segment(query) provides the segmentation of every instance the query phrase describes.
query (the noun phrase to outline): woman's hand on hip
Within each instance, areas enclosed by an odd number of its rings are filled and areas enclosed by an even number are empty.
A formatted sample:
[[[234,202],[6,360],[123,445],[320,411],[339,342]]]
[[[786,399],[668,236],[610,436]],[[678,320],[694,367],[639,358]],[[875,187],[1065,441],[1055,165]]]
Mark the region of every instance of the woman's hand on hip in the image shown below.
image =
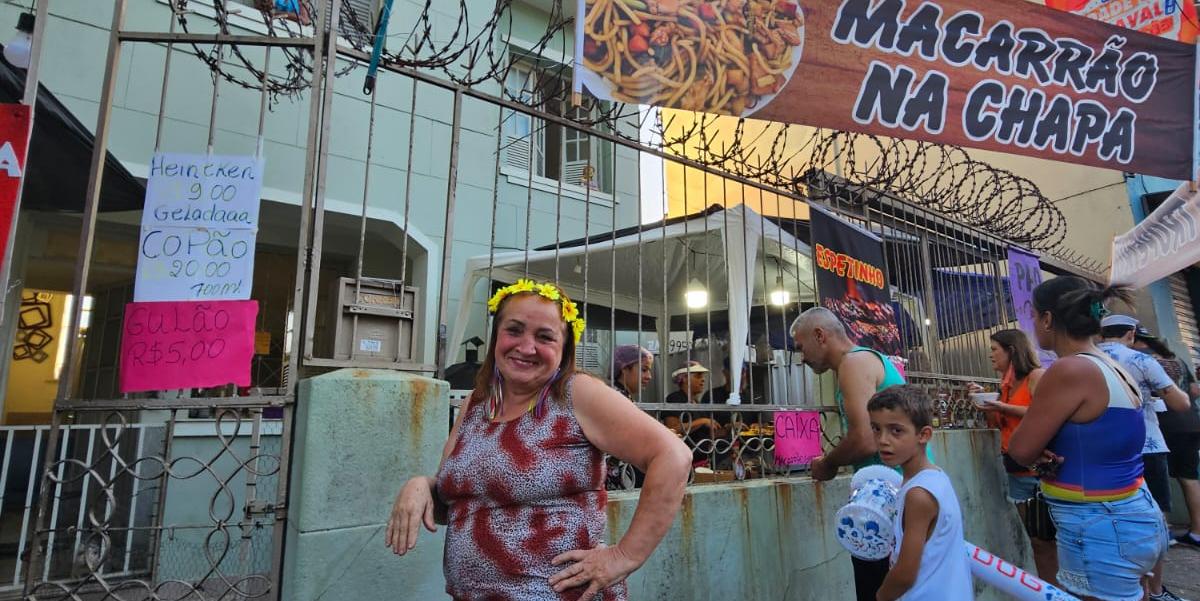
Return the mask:
[[[589,601],[597,594],[612,585],[621,582],[631,573],[639,567],[640,563],[630,558],[617,547],[609,547],[602,545],[594,549],[569,551],[554,558],[551,563],[555,566],[570,562],[573,564],[550,577],[549,582],[555,591],[560,593],[572,588],[587,586],[586,590],[578,599],[582,601]]]
[[[437,532],[434,520],[434,502],[432,494],[433,480],[428,477],[422,476],[411,479],[404,485],[394,501],[390,517],[386,525],[385,544],[397,554],[402,556],[415,547],[421,523],[431,532]]]

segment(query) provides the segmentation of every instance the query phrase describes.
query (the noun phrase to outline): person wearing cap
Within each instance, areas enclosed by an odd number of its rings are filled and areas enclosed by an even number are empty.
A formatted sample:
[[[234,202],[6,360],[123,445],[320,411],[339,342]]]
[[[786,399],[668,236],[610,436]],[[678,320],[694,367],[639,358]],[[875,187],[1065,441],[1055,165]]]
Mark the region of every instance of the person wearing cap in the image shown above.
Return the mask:
[[[1131,348],[1135,341],[1138,320],[1128,315],[1112,314],[1101,319],[1101,342],[1096,346],[1129,375],[1139,390],[1141,399],[1141,411],[1145,426],[1145,440],[1142,453],[1144,481],[1160,510],[1166,512],[1170,510],[1170,492],[1167,460],[1168,448],[1159,424],[1157,414],[1159,407],[1165,405],[1162,410],[1182,411],[1190,409],[1188,397],[1167,374],[1160,364],[1150,356]],[[1176,601],[1180,599],[1162,586],[1164,563],[1160,560],[1147,580],[1151,601]]]
[[[638,345],[623,345],[616,348],[613,353],[612,380],[612,386],[630,400],[638,401],[642,388],[649,384],[652,378],[654,357],[648,350]]]
[[[705,403],[704,392],[707,385],[707,377],[710,371],[697,361],[688,361],[686,365],[674,371],[672,377],[678,389],[666,397],[666,403],[694,404]],[[685,411],[678,412],[666,412],[662,414],[663,423],[670,429],[678,434],[691,435],[695,439],[715,438],[721,435],[724,428],[716,419],[708,417],[693,417],[684,424]]]
[[[1160,427],[1169,450],[1168,457],[1168,474],[1179,483],[1189,515],[1189,528],[1174,538],[1178,543],[1200,548],[1200,384],[1183,359],[1177,356],[1165,342],[1143,327],[1137,326],[1133,348],[1151,355],[1180,389],[1187,393],[1191,402],[1190,411],[1162,411],[1158,416]]]

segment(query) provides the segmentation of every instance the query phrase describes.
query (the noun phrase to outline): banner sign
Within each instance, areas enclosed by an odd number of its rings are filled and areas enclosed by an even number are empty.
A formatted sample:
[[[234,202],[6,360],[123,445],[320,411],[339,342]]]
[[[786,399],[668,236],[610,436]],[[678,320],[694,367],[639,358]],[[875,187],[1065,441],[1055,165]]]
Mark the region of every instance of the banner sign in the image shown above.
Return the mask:
[[[1010,247],[1008,253],[1009,281],[1013,310],[1020,328],[1027,336],[1037,352],[1042,367],[1048,367],[1056,358],[1055,353],[1040,348],[1037,342],[1034,326],[1037,314],[1032,301],[1033,289],[1042,282],[1042,273],[1038,257],[1019,249]]]
[[[204,302],[185,301],[175,302],[131,303],[126,306],[121,343],[120,366],[120,389],[122,393],[221,386],[232,383],[238,386],[249,386],[251,381],[250,367],[255,348],[255,325],[258,309],[257,300]]]
[[[985,149],[1179,179],[1191,179],[1192,134],[1195,89],[1195,49],[1189,45],[1062,12],[1023,0],[752,0],[718,3],[695,0],[577,0],[584,18],[577,18],[576,82],[601,99],[761,119]]]
[[[774,412],[774,460],[777,466],[808,465],[812,459],[822,455],[820,413],[813,411]]]
[[[1110,282],[1141,288],[1200,262],[1200,193],[1191,191],[1187,183],[1181,185],[1156,209],[1128,232],[1116,237],[1113,243]]]
[[[0,104],[0,256],[0,268],[11,259],[6,255],[8,247],[8,239],[11,234],[16,217],[15,212],[24,172],[31,125],[30,107],[22,104]]]
[[[885,262],[882,240],[871,233],[845,221],[815,206],[811,206],[811,225],[817,289],[821,305],[833,311],[845,325],[852,341],[887,355],[902,355],[903,349],[885,272]]]
[[[1046,5],[1055,9],[1069,12],[1120,27],[1136,30],[1150,35],[1168,38],[1189,44],[1194,43],[1198,33],[1196,6],[1189,0],[1046,0]]]
[[[134,299],[138,302],[192,300],[243,300],[250,298],[263,168],[262,160],[251,156],[196,155],[159,153],[152,160],[142,221]]]

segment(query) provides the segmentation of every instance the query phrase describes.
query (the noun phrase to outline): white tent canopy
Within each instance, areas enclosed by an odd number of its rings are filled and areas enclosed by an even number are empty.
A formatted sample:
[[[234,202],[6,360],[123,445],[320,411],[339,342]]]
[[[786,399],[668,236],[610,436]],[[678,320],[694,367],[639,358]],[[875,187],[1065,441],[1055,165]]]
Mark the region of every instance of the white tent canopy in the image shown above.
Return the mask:
[[[492,280],[510,282],[523,277],[557,283],[578,303],[608,306],[657,318],[660,340],[665,337],[672,316],[688,312],[683,297],[689,281],[695,278],[709,290],[709,310],[728,310],[730,342],[729,355],[730,365],[741,365],[746,358],[751,306],[766,304],[768,295],[782,278],[783,288],[792,294],[792,302],[815,298],[810,247],[744,204],[642,227],[640,231],[605,236],[602,241],[568,242],[552,250],[520,251],[469,258],[459,306],[448,348],[456,350],[465,338],[476,284],[490,276]],[[730,404],[739,404],[741,369],[731,369]]]

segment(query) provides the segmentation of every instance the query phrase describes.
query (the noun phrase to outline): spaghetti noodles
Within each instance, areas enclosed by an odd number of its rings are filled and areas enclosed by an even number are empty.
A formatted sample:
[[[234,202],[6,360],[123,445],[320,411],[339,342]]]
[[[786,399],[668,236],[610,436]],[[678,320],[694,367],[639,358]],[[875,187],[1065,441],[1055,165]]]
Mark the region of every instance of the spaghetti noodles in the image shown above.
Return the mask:
[[[764,99],[779,92],[794,69],[803,40],[804,15],[796,2],[787,0],[586,0],[587,10],[584,25],[584,65],[612,85],[611,96],[618,101],[742,116],[759,108]]]

